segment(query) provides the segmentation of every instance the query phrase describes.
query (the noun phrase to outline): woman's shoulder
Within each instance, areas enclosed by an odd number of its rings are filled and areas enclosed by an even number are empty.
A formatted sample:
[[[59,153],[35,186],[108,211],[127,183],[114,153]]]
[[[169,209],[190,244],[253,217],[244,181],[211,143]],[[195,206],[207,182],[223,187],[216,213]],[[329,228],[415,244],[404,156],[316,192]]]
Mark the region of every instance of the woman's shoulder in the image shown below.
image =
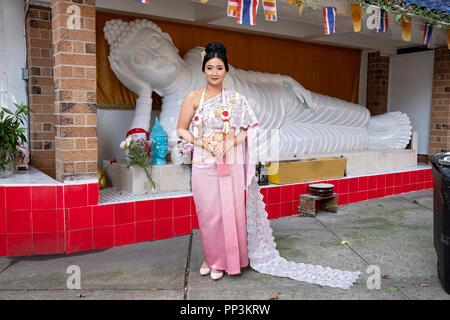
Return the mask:
[[[234,95],[236,99],[240,100],[245,99],[246,101],[246,97],[242,94],[236,90],[232,89],[227,89],[226,92],[231,96],[233,96]]]
[[[201,88],[202,89],[193,90],[189,92],[186,96],[186,100],[190,102],[191,102],[194,107],[194,110],[198,107],[203,89]]]

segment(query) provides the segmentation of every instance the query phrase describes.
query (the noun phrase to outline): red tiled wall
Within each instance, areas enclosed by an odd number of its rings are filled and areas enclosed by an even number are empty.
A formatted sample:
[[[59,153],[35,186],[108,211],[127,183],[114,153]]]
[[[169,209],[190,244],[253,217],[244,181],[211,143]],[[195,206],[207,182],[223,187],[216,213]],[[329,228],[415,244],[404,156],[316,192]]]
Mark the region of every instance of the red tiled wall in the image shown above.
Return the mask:
[[[385,174],[351,178],[344,178],[331,180],[321,181],[323,183],[330,183],[334,185],[333,191],[338,194],[338,205],[343,205],[355,202],[413,191],[431,188],[433,187],[431,169]],[[308,185],[316,182],[298,184],[263,188],[260,190],[264,197],[263,201],[266,205],[269,220],[298,213],[299,195],[309,193],[308,189]]]
[[[0,187],[0,256],[13,256],[35,254],[69,253],[104,248],[189,234],[192,229],[199,228],[193,196],[112,204],[98,205],[98,184],[92,184],[52,186]],[[335,185],[334,192],[338,193],[338,204],[343,205],[354,202],[433,187],[431,169],[352,178],[346,178],[323,181]],[[308,183],[269,187],[261,189],[269,220],[298,213],[299,194],[308,193]]]

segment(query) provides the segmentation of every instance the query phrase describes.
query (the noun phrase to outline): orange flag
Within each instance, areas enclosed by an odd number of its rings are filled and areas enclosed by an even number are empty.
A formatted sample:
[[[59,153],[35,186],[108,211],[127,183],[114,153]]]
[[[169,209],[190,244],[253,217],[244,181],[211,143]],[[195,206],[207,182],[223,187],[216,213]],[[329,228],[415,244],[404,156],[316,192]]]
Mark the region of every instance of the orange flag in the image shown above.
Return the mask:
[[[405,41],[411,41],[411,19],[403,16],[401,17],[402,35],[402,39]]]
[[[448,48],[450,51],[450,28],[448,29],[447,30],[447,42]]]
[[[351,5],[352,19],[354,30],[354,32],[360,32],[361,30],[361,10],[362,12],[361,5],[359,4],[353,4]]]

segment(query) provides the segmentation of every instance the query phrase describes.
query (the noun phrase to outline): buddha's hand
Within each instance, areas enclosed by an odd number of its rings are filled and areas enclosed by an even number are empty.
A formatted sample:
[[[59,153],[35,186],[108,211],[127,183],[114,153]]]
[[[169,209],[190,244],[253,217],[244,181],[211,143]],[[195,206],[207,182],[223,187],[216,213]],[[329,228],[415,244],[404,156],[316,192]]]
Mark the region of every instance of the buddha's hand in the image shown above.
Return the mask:
[[[109,56],[108,58],[110,63],[111,68],[122,84],[135,93],[140,96],[151,96],[152,90],[151,85],[141,79],[131,72],[126,68],[122,66]]]
[[[312,96],[311,91],[307,90],[294,79],[292,77],[288,76],[283,76],[283,82],[289,87],[300,102],[305,104],[312,109],[316,108],[316,104],[313,100]]]

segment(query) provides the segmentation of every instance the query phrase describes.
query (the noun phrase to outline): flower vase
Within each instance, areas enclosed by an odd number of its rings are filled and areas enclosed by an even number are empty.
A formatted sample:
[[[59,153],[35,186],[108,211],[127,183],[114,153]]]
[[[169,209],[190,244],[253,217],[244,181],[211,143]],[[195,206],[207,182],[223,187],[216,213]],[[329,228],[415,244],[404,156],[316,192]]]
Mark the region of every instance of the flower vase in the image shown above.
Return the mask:
[[[8,149],[1,149],[0,147],[0,178],[8,178],[12,176],[14,172],[15,166],[15,159],[14,155],[12,151]]]

